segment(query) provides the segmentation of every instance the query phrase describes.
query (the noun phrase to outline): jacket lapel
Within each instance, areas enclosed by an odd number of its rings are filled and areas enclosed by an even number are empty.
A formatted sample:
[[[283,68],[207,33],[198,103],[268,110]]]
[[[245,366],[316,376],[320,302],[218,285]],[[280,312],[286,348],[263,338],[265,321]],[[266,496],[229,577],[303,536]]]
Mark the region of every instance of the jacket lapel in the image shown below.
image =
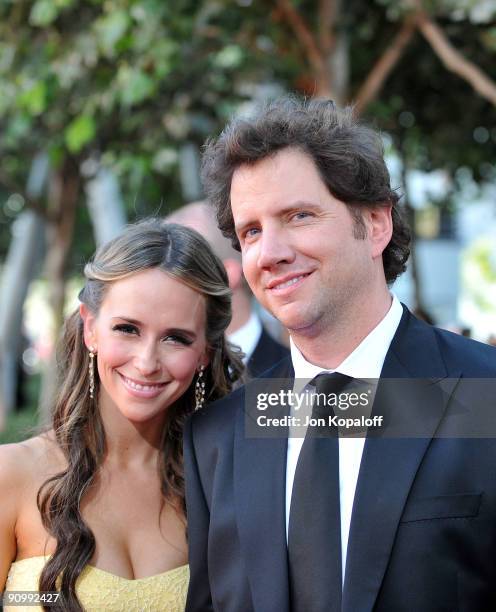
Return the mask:
[[[247,406],[249,414],[245,408],[238,410],[234,444],[234,487],[237,521],[241,546],[253,598],[254,610],[262,612],[285,612],[289,610],[289,590],[285,517],[285,486],[286,474],[287,430],[280,430],[280,436],[271,438],[249,437],[246,430],[247,418],[252,418],[253,412],[252,407]],[[253,381],[246,386],[258,385],[261,391],[280,389],[291,389],[293,385],[293,375],[288,358],[276,369],[270,373],[271,378],[279,380],[259,382]],[[253,392],[247,389],[246,396],[249,402],[254,398]],[[278,415],[288,414],[289,410],[282,406]]]
[[[279,362],[284,358],[289,356],[289,349],[280,344],[276,341],[262,327],[262,333],[253,353],[249,359],[247,365],[247,370],[250,379],[260,376]]]
[[[403,316],[384,363],[381,379],[411,379],[401,386],[401,401],[391,402],[390,393],[385,394],[385,386],[379,382],[374,408],[375,413],[397,415],[400,408],[401,418],[415,426],[421,420],[421,437],[375,437],[366,439],[356,490],[351,521],[343,595],[343,612],[368,611],[373,609],[389,560],[399,522],[411,487],[420,464],[445,411],[448,400],[456,385],[458,374],[440,384],[448,375],[437,345],[433,330],[417,321],[405,310]]]

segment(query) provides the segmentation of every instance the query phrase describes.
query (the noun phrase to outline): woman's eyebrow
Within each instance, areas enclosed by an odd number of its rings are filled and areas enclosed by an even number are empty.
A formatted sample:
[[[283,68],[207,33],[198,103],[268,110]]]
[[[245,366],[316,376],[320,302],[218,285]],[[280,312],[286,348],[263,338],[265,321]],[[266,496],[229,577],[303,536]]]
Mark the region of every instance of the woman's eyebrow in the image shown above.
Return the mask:
[[[190,329],[178,327],[167,327],[162,333],[162,335],[169,334],[183,334],[187,335],[193,339],[196,339],[197,335],[195,331]],[[133,318],[122,316],[116,316],[111,319],[117,319],[134,325],[141,326],[144,324],[140,321]]]

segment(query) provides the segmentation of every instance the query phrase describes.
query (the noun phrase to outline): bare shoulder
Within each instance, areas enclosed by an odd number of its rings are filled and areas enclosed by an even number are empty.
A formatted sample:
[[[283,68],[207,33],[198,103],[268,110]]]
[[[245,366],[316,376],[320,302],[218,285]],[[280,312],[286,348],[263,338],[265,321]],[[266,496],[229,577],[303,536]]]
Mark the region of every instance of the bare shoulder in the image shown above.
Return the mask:
[[[23,442],[22,443],[8,444],[0,445],[0,484],[3,490],[10,484],[14,484],[18,487],[20,483],[29,472],[29,468],[32,461],[31,454]]]
[[[48,432],[19,443],[0,445],[0,485],[4,492],[6,488],[13,487],[18,493],[26,485],[60,469],[63,464],[63,456],[55,441],[53,435]]]
[[[55,474],[64,469],[64,458],[52,434],[48,432],[19,443],[0,445],[0,491],[2,502],[0,506],[0,592],[4,587],[9,568],[13,560],[42,554],[48,537],[42,525],[37,505],[37,494],[42,484]]]
[[[22,501],[24,493],[27,487],[28,477],[30,468],[33,464],[29,451],[24,444],[14,444],[0,445],[0,492],[3,500],[0,506],[0,591],[3,590],[10,565],[16,557],[17,551],[17,543],[15,530],[20,511],[23,505]]]

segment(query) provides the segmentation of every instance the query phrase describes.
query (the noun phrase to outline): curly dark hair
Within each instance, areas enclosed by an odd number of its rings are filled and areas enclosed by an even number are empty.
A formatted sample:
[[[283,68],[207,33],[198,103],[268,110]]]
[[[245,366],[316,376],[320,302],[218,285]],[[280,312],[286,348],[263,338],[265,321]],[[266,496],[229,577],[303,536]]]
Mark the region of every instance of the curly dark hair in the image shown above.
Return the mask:
[[[299,149],[311,157],[330,193],[348,206],[355,222],[354,237],[362,240],[366,234],[361,212],[364,207],[392,206],[393,231],[391,240],[382,254],[386,281],[391,284],[404,271],[409,254],[410,232],[402,211],[398,205],[399,195],[390,187],[390,176],[384,160],[383,144],[378,132],[358,121],[353,115],[353,107],[339,108],[330,100],[307,100],[292,96],[286,96],[259,107],[253,116],[234,118],[217,138],[208,139],[205,145],[202,163],[202,178],[206,196],[216,209],[218,224],[224,235],[231,239],[234,248],[241,250],[235,232],[230,200],[231,181],[234,171],[243,164],[251,164],[270,156],[285,148],[292,147]]]

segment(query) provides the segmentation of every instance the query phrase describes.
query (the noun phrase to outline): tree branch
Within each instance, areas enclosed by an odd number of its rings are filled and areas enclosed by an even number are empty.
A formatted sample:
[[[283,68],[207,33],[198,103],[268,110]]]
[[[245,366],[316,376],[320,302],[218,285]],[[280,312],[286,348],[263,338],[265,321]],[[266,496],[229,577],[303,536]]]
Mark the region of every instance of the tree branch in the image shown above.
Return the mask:
[[[315,39],[307,25],[301,16],[292,5],[290,0],[277,0],[277,5],[288,22],[305,51],[309,62],[317,79],[317,94],[332,97],[329,77],[325,61]]]
[[[361,86],[356,96],[355,103],[355,111],[357,115],[362,114],[364,110],[377,96],[389,75],[397,64],[414,35],[417,24],[417,20],[416,16],[411,16],[406,18],[390,45],[389,45],[370,71],[365,81]]]
[[[418,27],[435,52],[441,60],[447,69],[456,74],[468,82],[473,88],[477,92],[483,97],[496,106],[496,83],[489,78],[479,67],[472,62],[466,59],[458,50],[454,48],[440,27],[434,22],[424,13],[418,14]]]
[[[336,12],[336,0],[320,0],[319,3],[318,13],[319,17],[318,29],[319,33],[319,44],[323,55],[326,56],[332,51],[335,46],[335,40],[334,31]]]

